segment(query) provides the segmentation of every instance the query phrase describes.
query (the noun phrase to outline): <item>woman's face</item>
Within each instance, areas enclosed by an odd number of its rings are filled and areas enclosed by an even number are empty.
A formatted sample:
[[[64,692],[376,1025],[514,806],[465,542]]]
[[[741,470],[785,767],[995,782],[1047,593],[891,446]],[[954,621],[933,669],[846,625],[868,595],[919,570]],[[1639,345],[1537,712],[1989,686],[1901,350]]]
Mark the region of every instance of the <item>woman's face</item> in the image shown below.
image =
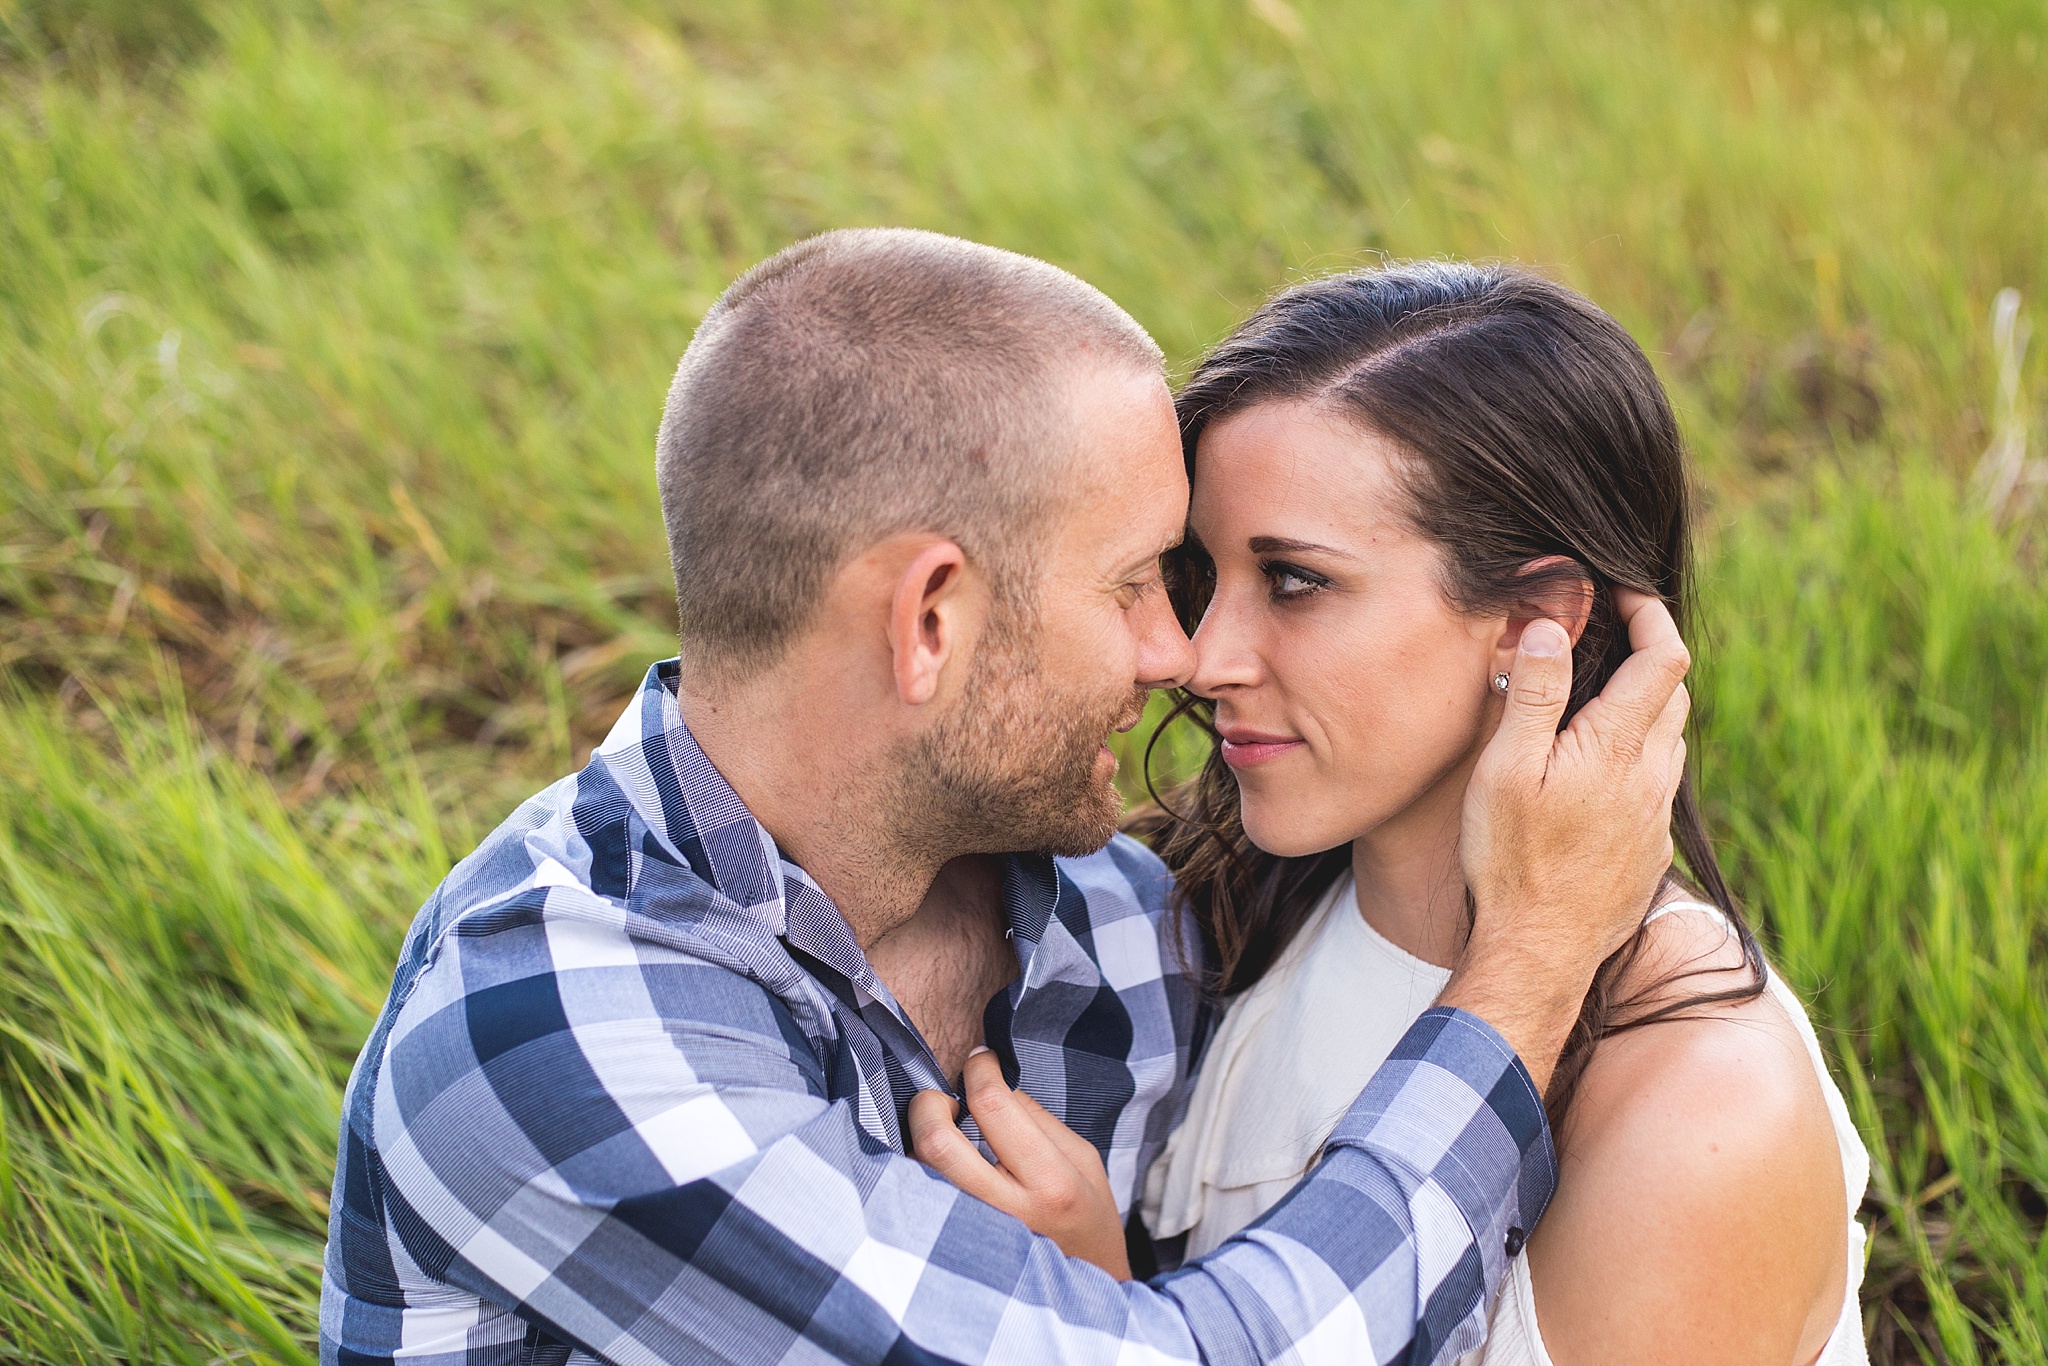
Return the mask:
[[[1305,401],[1256,405],[1208,428],[1200,439],[1189,507],[1191,536],[1214,564],[1213,596],[1196,633],[1193,691],[1213,701],[1224,756],[1239,780],[1246,833],[1262,850],[1285,856],[1313,853],[1352,841],[1413,810],[1454,822],[1469,771],[1499,715],[1489,680],[1508,654],[1506,620],[1461,614],[1443,595],[1441,552],[1409,528],[1398,472],[1398,448]]]

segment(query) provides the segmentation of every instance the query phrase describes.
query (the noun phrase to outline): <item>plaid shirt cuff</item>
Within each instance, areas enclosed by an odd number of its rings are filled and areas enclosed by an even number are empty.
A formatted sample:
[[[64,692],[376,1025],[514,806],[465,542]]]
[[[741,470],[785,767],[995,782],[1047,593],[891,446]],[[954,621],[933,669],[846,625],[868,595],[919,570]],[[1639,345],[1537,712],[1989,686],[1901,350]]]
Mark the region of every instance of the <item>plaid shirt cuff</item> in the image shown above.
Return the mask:
[[[1350,1148],[1394,1176],[1409,1197],[1422,1275],[1416,1361],[1433,1360],[1479,1345],[1490,1287],[1496,1287],[1551,1198],[1557,1181],[1556,1159],[1541,1095],[1523,1063],[1500,1034],[1474,1014],[1438,1006],[1419,1017],[1333,1133],[1326,1147],[1326,1165]]]

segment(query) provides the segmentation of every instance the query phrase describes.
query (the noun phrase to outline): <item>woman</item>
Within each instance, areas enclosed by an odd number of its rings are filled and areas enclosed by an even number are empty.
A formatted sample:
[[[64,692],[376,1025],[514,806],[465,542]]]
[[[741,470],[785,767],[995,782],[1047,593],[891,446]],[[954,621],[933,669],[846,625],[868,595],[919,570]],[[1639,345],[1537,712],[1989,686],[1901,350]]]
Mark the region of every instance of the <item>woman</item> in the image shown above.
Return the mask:
[[[1458,853],[1460,803],[1472,768],[1498,720],[1519,635],[1538,618],[1561,624],[1574,641],[1574,708],[1597,693],[1627,652],[1609,598],[1614,584],[1659,594],[1685,619],[1690,553],[1685,470],[1673,415],[1650,365],[1619,324],[1571,291],[1512,269],[1429,263],[1321,279],[1280,293],[1202,362],[1178,400],[1193,500],[1176,593],[1200,661],[1182,706],[1213,731],[1217,746],[1199,778],[1165,799],[1154,835],[1213,954],[1224,1011],[1204,1057],[1187,1119],[1150,1175],[1143,1212],[1154,1235],[1198,1256],[1264,1212],[1317,1160],[1324,1137],[1401,1034],[1444,985],[1470,920]],[[1719,868],[1689,780],[1676,801],[1673,838],[1682,858],[1638,935],[1602,967],[1547,1095],[1561,1166],[1554,1204],[1513,1263],[1478,1359],[1492,1366],[1648,1362],[1861,1363],[1859,1205],[1869,1165],[1798,1000],[1769,970]]]

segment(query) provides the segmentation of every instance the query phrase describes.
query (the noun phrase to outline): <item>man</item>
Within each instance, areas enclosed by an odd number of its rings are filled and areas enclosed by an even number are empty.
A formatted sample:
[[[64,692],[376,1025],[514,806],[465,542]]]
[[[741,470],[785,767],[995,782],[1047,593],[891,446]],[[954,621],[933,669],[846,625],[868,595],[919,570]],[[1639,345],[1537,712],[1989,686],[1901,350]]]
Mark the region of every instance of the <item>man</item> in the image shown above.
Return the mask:
[[[1116,828],[1110,732],[1134,725],[1148,691],[1184,680],[1192,655],[1163,595],[1158,559],[1180,538],[1188,492],[1159,351],[1131,319],[1089,286],[1043,263],[931,234],[863,230],[798,243],[746,275],[713,307],[680,365],[659,436],[658,475],[678,591],[682,657],[658,666],[589,767],[532,798],[451,874],[420,912],[346,1098],[321,1315],[323,1360],[564,1361],[1441,1360],[1478,1342],[1483,1301],[1549,1196],[1555,1173],[1539,1092],[1596,963],[1639,921],[1669,856],[1668,805],[1682,743],[1684,651],[1655,603],[1631,610],[1638,653],[1607,695],[1558,736],[1570,668],[1560,632],[1531,627],[1503,730],[1476,777],[1465,826],[1478,919],[1459,974],[1340,1124],[1315,1172],[1267,1220],[1196,1264],[1150,1282],[1118,1281],[1122,1251],[1088,1242],[1105,1204],[1124,1214],[1185,1100],[1200,954],[1168,910],[1161,866]],[[989,1167],[929,1096],[918,1104],[918,1143],[959,1185],[904,1155],[913,1096],[959,1093],[966,1073],[971,1128],[1003,1161]]]

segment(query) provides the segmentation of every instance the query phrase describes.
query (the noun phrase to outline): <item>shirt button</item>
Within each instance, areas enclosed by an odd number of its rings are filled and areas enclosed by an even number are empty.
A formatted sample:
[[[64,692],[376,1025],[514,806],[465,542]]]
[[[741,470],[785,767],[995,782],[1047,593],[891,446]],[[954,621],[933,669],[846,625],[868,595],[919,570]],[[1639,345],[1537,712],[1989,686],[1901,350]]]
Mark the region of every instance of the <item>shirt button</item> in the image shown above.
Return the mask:
[[[1507,1233],[1505,1243],[1506,1255],[1511,1258],[1517,1256],[1522,1250],[1526,1242],[1527,1235],[1524,1230],[1518,1227],[1511,1227]]]

